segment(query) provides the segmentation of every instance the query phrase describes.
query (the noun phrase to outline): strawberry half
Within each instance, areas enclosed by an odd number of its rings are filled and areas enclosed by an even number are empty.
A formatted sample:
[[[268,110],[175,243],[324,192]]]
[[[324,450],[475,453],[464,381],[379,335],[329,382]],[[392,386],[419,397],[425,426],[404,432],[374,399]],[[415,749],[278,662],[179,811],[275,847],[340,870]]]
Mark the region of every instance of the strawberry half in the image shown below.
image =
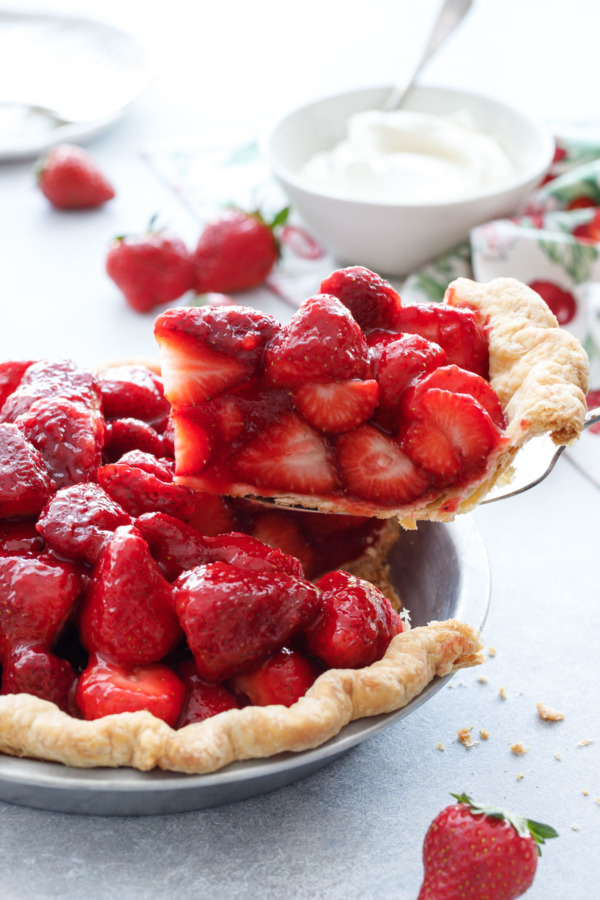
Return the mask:
[[[425,391],[418,399],[418,410],[413,406],[415,418],[405,422],[401,428],[399,437],[400,445],[409,458],[441,481],[452,481],[479,473],[486,465],[490,453],[500,445],[503,439],[501,434],[488,413],[474,398],[466,394],[432,388]]]
[[[265,344],[278,332],[279,326],[274,318],[260,312],[236,306],[176,309],[168,310],[156,319],[154,334],[161,350],[161,368],[166,396],[173,406],[192,406],[210,399],[243,383],[257,373]]]
[[[57,638],[66,622],[83,587],[83,577],[77,569],[68,563],[59,561],[50,556],[30,558],[12,556],[0,558],[0,661],[5,660],[11,650],[18,646],[33,645],[49,648]]]
[[[383,346],[379,345],[377,355],[372,358],[372,369],[380,390],[380,407],[376,420],[393,431],[397,429],[402,394],[414,379],[446,363],[446,353],[440,346],[416,334],[399,334]]]
[[[308,582],[273,571],[248,571],[220,562],[196,568],[183,574],[174,584],[176,609],[201,676],[210,682],[218,682],[250,667],[280,647],[297,631],[307,624],[317,610],[319,599],[318,590]]]
[[[57,492],[43,510],[37,522],[37,530],[52,549],[61,556],[76,561],[81,561],[94,565],[102,549],[111,538],[117,527],[132,524],[132,519],[127,512],[106,493],[100,485],[92,483],[75,485]]]
[[[246,696],[252,705],[258,706],[279,705],[290,707],[302,697],[322,672],[322,668],[314,661],[297,651],[284,647],[279,650],[250,670],[233,676],[230,683],[235,691]]]
[[[186,519],[193,513],[195,506],[195,497],[193,491],[186,486],[166,482],[150,472],[134,466],[116,463],[104,466],[98,469],[98,482],[111,497],[132,516],[137,517],[146,512],[159,511],[178,518]]]
[[[339,437],[336,443],[337,458],[343,482],[347,489],[362,499],[387,506],[403,505],[411,502],[425,492],[428,487],[428,479],[423,473],[400,448],[396,441],[369,425],[364,425],[354,431]]]
[[[115,366],[100,374],[99,381],[102,397],[102,408],[106,418],[114,419],[133,418],[147,422],[160,431],[166,423],[169,413],[169,402],[165,399],[162,378],[146,366],[140,365],[131,365],[127,366]]]
[[[38,514],[48,499],[54,488],[41,455],[27,440],[16,425],[6,423],[0,425],[0,518],[27,517]]]
[[[184,685],[169,667],[160,663],[125,668],[92,654],[88,666],[80,676],[76,693],[76,702],[84,718],[90,720],[125,712],[147,711],[173,727],[180,714],[184,697]]]
[[[102,553],[95,568],[80,612],[79,623],[81,640],[88,652],[96,652],[120,665],[127,667],[159,661],[173,648],[182,635],[172,604],[172,592],[170,584],[165,580],[140,533],[129,527],[119,527]]]
[[[56,397],[52,398],[42,398],[33,403],[27,412],[17,418],[15,422],[32,446],[38,450],[57,489],[83,482],[95,481],[98,468],[101,464],[105,433],[104,419],[96,410],[91,410],[80,403]]]
[[[335,295],[351,312],[356,321],[365,332],[376,328],[387,329],[395,329],[397,315],[401,308],[401,300],[398,294],[386,280],[362,266],[354,266],[335,271],[320,283],[320,293]]]
[[[42,398],[54,399],[58,397],[62,399],[80,403],[92,410],[101,410],[101,393],[98,380],[95,374],[77,366],[71,360],[40,360],[27,368],[17,388],[6,400],[0,413],[0,421],[5,422],[14,422],[17,417],[27,412],[34,402]]]
[[[294,403],[305,419],[313,426],[321,431],[333,434],[343,433],[359,426],[372,416],[379,402],[379,386],[376,380],[350,380],[325,384],[309,383],[297,389],[294,394]]]
[[[266,427],[264,431],[242,448],[233,463],[238,476],[250,484],[302,494],[321,494],[334,490],[337,485],[337,480],[325,443],[318,433],[294,413],[288,413]]]
[[[184,571],[213,560],[207,545],[196,529],[175,518],[160,512],[151,512],[141,515],[136,521],[136,527],[146,541],[153,556],[157,561],[167,580],[173,581]]]
[[[315,551],[306,540],[298,524],[284,511],[263,512],[255,519],[251,532],[252,537],[274,549],[279,549],[288,556],[300,561],[303,569],[299,574],[312,578],[316,557]]]
[[[9,395],[16,390],[27,368],[32,365],[33,361],[7,361],[0,364],[0,409]]]
[[[239,708],[240,704],[235,697],[224,685],[211,683],[200,677],[195,664],[193,660],[186,660],[177,667],[177,673],[184,686],[185,692],[185,699],[176,727],[180,728],[193,723],[202,721],[227,710]]]
[[[334,381],[365,377],[368,370],[368,349],[364,335],[349,311],[338,299],[329,295],[320,294],[306,300],[285,327],[266,346],[264,358],[264,374],[271,383],[280,387],[297,388],[308,382],[330,383]]]
[[[506,425],[506,417],[499,400],[498,396],[488,381],[480,376],[454,365],[446,366],[442,365],[427,375],[418,379],[404,395],[402,405],[406,415],[418,415],[419,407],[419,399],[425,391],[431,388],[437,388],[471,396],[487,411],[495,425],[502,430]]]
[[[304,632],[304,645],[309,653],[319,658],[330,668],[359,668],[370,665],[383,656],[392,638],[403,631],[402,621],[387,599],[373,584],[344,572],[333,572],[319,579],[316,584],[321,592],[320,611]]]
[[[53,703],[67,713],[74,715],[74,693],[76,682],[76,674],[69,662],[56,656],[43,647],[19,646],[4,660],[2,671],[1,694],[14,694],[25,693]]]
[[[432,303],[423,303],[415,305],[402,307],[396,318],[394,329],[403,332],[416,333],[442,347],[446,354],[448,363],[474,372],[487,378],[489,363],[489,352],[487,336],[484,328],[479,321],[477,314],[471,310]]]

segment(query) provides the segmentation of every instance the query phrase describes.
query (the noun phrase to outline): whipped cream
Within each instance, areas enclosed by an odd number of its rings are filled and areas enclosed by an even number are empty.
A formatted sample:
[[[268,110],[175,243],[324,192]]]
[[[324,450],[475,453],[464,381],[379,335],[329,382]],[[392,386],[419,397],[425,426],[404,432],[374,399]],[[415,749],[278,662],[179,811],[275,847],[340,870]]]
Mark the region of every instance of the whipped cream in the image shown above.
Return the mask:
[[[495,138],[482,130],[468,113],[462,111],[453,115],[439,116],[417,111],[401,110],[386,112],[373,110],[360,113],[350,119],[346,138],[330,151],[318,153],[309,159],[298,174],[307,185],[349,199],[366,201],[413,204],[446,202],[466,199],[487,191],[500,188],[514,179],[515,169],[513,162]]]

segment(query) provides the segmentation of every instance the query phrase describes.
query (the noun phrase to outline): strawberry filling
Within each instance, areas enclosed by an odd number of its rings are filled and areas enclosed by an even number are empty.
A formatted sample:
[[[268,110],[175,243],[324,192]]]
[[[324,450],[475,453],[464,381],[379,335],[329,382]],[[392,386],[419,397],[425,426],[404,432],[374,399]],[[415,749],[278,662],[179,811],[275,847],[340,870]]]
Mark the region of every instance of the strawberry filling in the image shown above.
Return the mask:
[[[321,284],[321,292],[305,301],[288,324],[282,326],[256,312],[239,307],[169,309],[156,320],[155,333],[160,348],[166,394],[172,405],[176,482],[201,493],[239,497],[285,497],[299,506],[331,508],[356,515],[376,515],[391,509],[412,513],[447,493],[464,496],[489,474],[506,443],[504,411],[488,379],[487,332],[474,311],[436,303],[405,307],[389,283],[360,266],[333,273]]]
[[[328,593],[313,580],[362,554],[374,543],[381,528],[381,520],[266,510],[251,501],[195,492],[174,480],[173,442],[167,439],[169,407],[160,376],[143,366],[122,366],[97,377],[67,361],[4,364],[4,394],[0,417],[0,694],[28,693],[53,703],[72,716],[94,719],[113,714],[146,711],[178,728],[245,705],[294,704],[335,657],[326,639],[311,649],[308,629],[323,612]],[[211,438],[237,438],[250,421],[254,443],[241,458],[242,469],[262,454],[262,436],[282,421],[272,418],[273,404],[283,414],[282,440],[286,443],[291,476],[305,487],[316,456],[330,453],[322,439],[291,405],[287,391],[263,387],[256,380],[236,393],[212,400],[210,410],[190,411],[195,429]],[[362,659],[380,658],[403,623],[388,601],[371,585],[353,578],[358,631],[368,619],[369,633],[354,639],[369,646]],[[250,312],[237,329],[220,316],[219,352],[240,352],[245,371],[253,370],[275,328],[269,318]],[[180,417],[175,429],[175,446],[187,433]],[[338,484],[335,471],[321,486],[326,491]]]

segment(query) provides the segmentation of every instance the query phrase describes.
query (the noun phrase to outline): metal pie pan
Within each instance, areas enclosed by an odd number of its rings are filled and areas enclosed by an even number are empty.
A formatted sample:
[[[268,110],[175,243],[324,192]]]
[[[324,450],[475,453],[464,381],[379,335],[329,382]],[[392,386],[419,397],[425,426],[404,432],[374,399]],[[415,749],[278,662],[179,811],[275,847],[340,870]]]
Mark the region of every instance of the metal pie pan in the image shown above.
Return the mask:
[[[211,775],[187,775],[162,771],[142,772],[128,768],[78,769],[55,763],[0,756],[0,799],[25,806],[69,813],[97,815],[134,815],[167,814],[216,806],[260,795],[306,776],[331,762],[358,744],[413,712],[430,699],[449,680],[450,676],[432,681],[420,695],[397,712],[351,722],[335,737],[317,748],[299,753],[284,753],[270,758],[237,762]],[[425,624],[432,620],[459,619],[480,630],[488,612],[490,593],[490,572],[484,543],[473,521],[467,515],[450,524],[422,523],[416,531],[403,532],[388,556],[391,578],[411,613],[412,626]]]

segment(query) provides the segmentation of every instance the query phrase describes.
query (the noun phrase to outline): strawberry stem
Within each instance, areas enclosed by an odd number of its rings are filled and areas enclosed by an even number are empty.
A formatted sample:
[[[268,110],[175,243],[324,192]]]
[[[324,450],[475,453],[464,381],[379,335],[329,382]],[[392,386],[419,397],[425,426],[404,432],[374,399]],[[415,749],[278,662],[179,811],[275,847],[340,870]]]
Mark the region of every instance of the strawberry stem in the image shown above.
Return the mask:
[[[473,815],[485,815],[492,818],[503,819],[510,823],[521,837],[532,837],[537,847],[538,855],[542,855],[541,846],[549,839],[558,837],[558,832],[551,826],[518,816],[506,810],[474,801],[470,796],[465,793],[460,794],[450,793],[458,802],[468,805]]]

